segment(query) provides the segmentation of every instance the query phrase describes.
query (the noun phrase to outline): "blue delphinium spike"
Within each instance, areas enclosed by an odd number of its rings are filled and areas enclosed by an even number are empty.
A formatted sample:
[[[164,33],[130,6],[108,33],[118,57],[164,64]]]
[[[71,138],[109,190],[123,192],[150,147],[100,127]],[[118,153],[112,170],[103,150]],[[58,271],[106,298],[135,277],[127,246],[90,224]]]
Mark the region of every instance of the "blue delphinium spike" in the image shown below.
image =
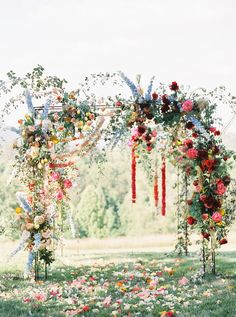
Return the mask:
[[[187,120],[192,122],[195,126],[196,129],[200,132],[201,132],[202,135],[208,139],[209,139],[209,135],[208,133],[201,123],[196,117],[189,115],[187,115],[186,118]]]
[[[16,196],[20,204],[21,208],[23,208],[25,212],[31,213],[32,212],[32,208],[31,207],[25,198],[23,193],[19,192],[18,193],[17,191]]]
[[[24,277],[26,278],[30,275],[30,271],[32,267],[34,259],[35,259],[35,254],[36,256],[35,252],[31,251],[30,251],[28,255],[27,263],[26,264],[24,273]]]
[[[124,73],[120,71],[119,74],[120,76],[129,87],[131,90],[133,97],[136,98],[139,96],[138,90],[136,86]]]
[[[21,240],[19,244],[15,250],[11,252],[10,257],[9,255],[9,259],[15,255],[24,248],[26,241],[29,237],[30,235],[29,231],[25,231],[27,230],[23,231],[21,238]]]
[[[49,108],[51,103],[51,99],[48,99],[45,104],[43,110],[42,115],[42,119],[44,119],[42,120],[47,119],[49,111]]]
[[[153,76],[150,81],[147,91],[145,95],[145,100],[149,101],[150,99],[151,101],[152,86],[153,88],[153,82],[155,78],[154,76]]]
[[[33,248],[34,252],[37,252],[39,247],[41,243],[41,234],[39,233],[35,233],[34,236],[34,250]]]
[[[32,99],[31,95],[27,89],[25,92],[26,102],[28,109],[28,110],[31,114],[34,118],[36,115],[36,114],[35,110],[33,106]]]

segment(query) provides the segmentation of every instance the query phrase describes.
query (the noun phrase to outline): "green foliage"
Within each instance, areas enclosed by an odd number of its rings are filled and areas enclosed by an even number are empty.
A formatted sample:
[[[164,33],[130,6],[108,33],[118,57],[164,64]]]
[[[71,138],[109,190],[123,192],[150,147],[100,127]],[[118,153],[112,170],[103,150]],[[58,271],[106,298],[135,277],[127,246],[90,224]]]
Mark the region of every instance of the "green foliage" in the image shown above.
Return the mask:
[[[101,238],[106,237],[110,235],[116,235],[118,230],[120,226],[120,222],[119,218],[117,205],[114,199],[108,195],[107,190],[103,188],[97,188],[91,184],[86,187],[81,196],[81,199],[78,205],[78,221],[80,236],[83,237],[97,237]]]

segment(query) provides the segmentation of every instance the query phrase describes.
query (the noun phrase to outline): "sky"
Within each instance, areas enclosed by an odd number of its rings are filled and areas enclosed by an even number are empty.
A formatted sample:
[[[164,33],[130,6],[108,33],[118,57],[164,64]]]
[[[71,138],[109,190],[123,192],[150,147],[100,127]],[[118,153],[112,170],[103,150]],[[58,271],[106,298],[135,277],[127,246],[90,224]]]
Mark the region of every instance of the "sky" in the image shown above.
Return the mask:
[[[235,36],[236,26],[236,0],[201,0],[195,1],[183,0],[41,0],[0,0],[0,28],[1,32],[0,51],[0,79],[4,79],[6,71],[13,70],[21,76],[38,64],[42,64],[47,74],[60,76],[67,79],[71,87],[76,87],[85,75],[98,72],[110,72],[122,70],[133,80],[137,74],[141,74],[145,83],[154,74],[158,81],[169,83],[176,80],[179,84],[189,85],[194,89],[200,87],[211,89],[220,85],[226,86],[229,91],[236,96],[236,40]],[[219,109],[225,123],[232,117],[229,109]],[[236,132],[235,124],[230,127]]]

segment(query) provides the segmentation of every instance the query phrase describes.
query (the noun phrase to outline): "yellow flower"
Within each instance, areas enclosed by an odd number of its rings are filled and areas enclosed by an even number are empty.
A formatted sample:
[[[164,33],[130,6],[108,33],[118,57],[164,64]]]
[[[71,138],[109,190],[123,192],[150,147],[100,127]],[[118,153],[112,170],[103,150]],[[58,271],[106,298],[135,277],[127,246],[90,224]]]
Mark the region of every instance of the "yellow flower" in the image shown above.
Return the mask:
[[[25,118],[28,120],[30,120],[31,117],[27,114],[26,113]]]
[[[225,210],[221,209],[223,210],[220,210],[220,213],[223,217],[226,213]]]
[[[176,143],[177,147],[178,146],[182,145],[182,141],[181,140],[177,140]]]
[[[59,141],[57,137],[55,136],[51,136],[50,140],[55,144],[57,144]]]
[[[225,224],[225,222],[221,221],[217,223],[215,223],[219,226],[224,226]]]
[[[16,207],[15,211],[18,215],[19,214],[22,212],[22,208],[18,207]]]
[[[78,109],[77,114],[80,114],[82,112],[79,110]]]

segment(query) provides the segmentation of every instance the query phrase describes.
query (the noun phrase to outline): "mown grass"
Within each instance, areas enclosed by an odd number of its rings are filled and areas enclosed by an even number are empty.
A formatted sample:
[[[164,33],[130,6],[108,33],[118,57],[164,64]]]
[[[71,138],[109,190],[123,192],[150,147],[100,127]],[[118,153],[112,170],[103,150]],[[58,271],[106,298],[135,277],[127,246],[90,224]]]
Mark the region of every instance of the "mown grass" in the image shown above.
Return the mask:
[[[48,281],[36,284],[31,281],[23,280],[21,271],[12,269],[2,268],[0,272],[0,317],[47,316],[57,317],[64,316],[68,310],[76,309],[81,301],[86,305],[88,304],[90,309],[75,316],[103,317],[114,316],[114,307],[101,307],[96,311],[97,303],[91,302],[90,294],[84,293],[80,290],[68,290],[68,283],[82,276],[96,276],[96,287],[101,283],[108,282],[107,288],[97,291],[96,298],[103,298],[110,295],[114,301],[122,297],[130,306],[117,311],[117,316],[147,317],[160,316],[163,310],[170,310],[175,311],[177,316],[190,317],[236,317],[236,252],[230,252],[221,253],[217,257],[217,276],[208,275],[202,280],[193,281],[192,277],[199,270],[200,264],[195,253],[188,257],[176,260],[176,256],[162,253],[144,252],[131,253],[105,254],[90,255],[86,259],[87,263],[78,258],[78,265],[68,266],[63,265],[61,261],[57,261],[50,270]],[[141,304],[134,298],[128,295],[129,291],[122,291],[116,287],[117,281],[124,280],[124,276],[134,273],[134,267],[137,263],[141,266],[135,272],[139,274],[129,283],[135,285],[144,285],[148,288],[147,278],[154,276],[156,271],[163,271],[163,279],[160,286],[167,287],[169,295],[157,297],[156,302]],[[48,288],[55,284],[63,288],[62,294],[63,300],[55,298],[42,302],[33,301],[29,303],[22,302],[22,298],[32,291],[46,292]],[[179,286],[178,281],[184,276],[190,280],[187,286]],[[68,303],[69,298],[77,298],[79,303]],[[167,274],[165,268],[173,268],[173,273]],[[141,273],[145,275],[140,277]]]

